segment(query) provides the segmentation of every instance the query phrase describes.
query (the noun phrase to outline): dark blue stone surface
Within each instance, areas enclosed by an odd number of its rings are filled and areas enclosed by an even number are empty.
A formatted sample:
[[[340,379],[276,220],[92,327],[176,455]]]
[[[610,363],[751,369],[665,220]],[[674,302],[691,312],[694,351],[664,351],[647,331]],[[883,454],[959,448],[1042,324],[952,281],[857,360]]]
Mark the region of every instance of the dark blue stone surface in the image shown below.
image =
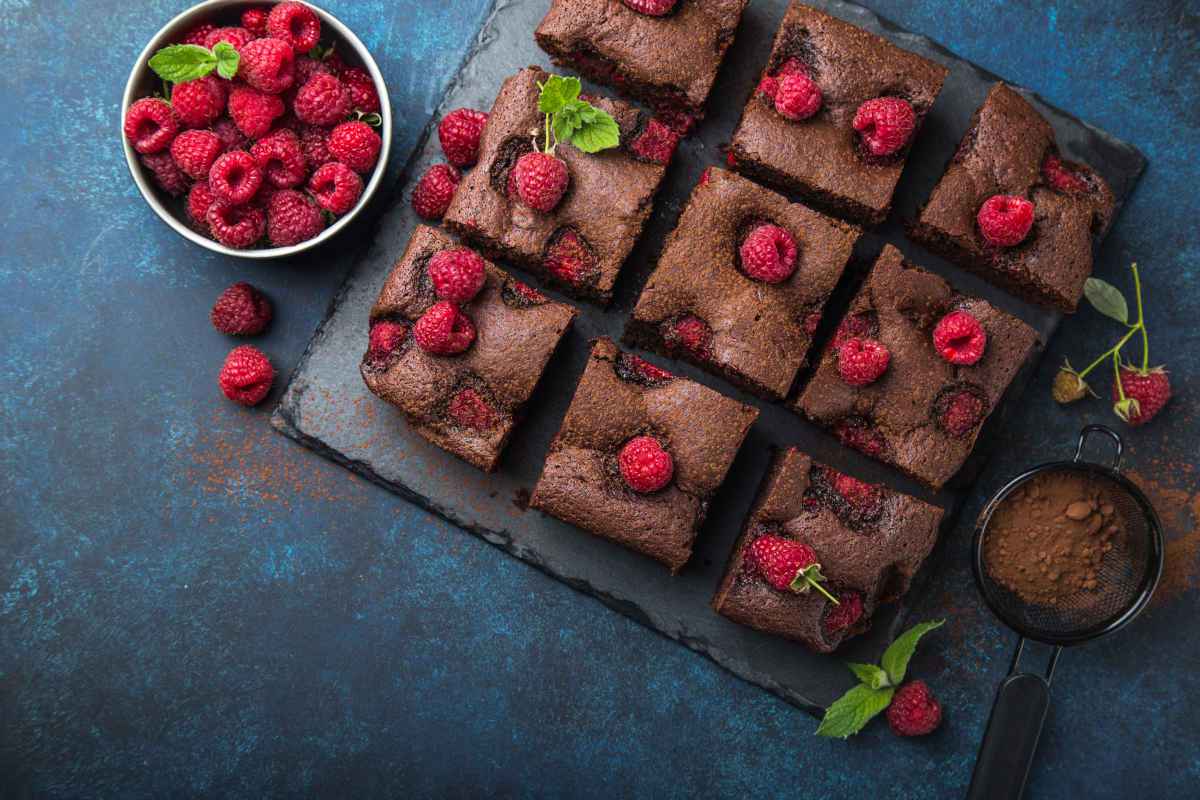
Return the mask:
[[[211,256],[174,235],[140,202],[117,142],[119,97],[130,62],[159,25],[186,3],[0,2],[0,103],[9,112],[0,132],[0,226],[0,633],[0,797],[108,797],[318,795],[735,795],[940,797],[962,794],[996,685],[1016,640],[983,609],[966,568],[967,526],[944,542],[948,558],[917,616],[948,616],[951,622],[923,646],[910,672],[932,683],[946,707],[946,724],[929,740],[900,742],[879,722],[848,744],[815,739],[811,717],[269,431],[267,407],[247,412],[220,399],[213,378],[231,343],[208,327],[208,306],[225,285],[244,278],[265,288],[277,304],[277,321],[260,343],[283,373],[293,366],[370,228],[364,225],[314,255],[292,263],[258,264]],[[1154,360],[1170,365],[1177,396],[1167,417],[1127,434],[1130,467],[1159,505],[1169,536],[1167,579],[1152,609],[1129,630],[1064,655],[1031,791],[1035,797],[1189,797],[1200,783],[1194,666],[1200,659],[1193,621],[1200,604],[1200,477],[1196,470],[1200,287],[1196,145],[1200,138],[1200,5],[1193,0],[952,3],[947,0],[873,0],[871,7],[1144,149],[1151,165],[1104,248],[1098,271],[1116,283],[1135,259],[1146,277]],[[388,77],[397,119],[396,166],[411,147],[486,13],[487,0],[378,2],[325,3],[367,41]],[[1080,363],[1116,332],[1102,317],[1087,310],[1064,325],[1005,447],[977,486],[968,517],[1010,473],[1061,453],[1083,422],[1112,420],[1104,401],[1060,410],[1047,395],[1055,364],[1065,355]]]

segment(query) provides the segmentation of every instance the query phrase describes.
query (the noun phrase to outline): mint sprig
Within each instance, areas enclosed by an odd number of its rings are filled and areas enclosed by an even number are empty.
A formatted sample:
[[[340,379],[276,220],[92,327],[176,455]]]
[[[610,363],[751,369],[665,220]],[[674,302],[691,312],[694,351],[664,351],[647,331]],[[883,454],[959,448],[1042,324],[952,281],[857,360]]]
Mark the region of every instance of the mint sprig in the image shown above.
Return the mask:
[[[183,83],[201,78],[216,70],[219,76],[228,80],[236,76],[240,62],[240,56],[236,49],[227,42],[218,42],[211,50],[202,46],[187,44],[171,45],[160,50],[149,59],[148,66],[162,79],[173,84]]]
[[[887,648],[881,659],[881,666],[853,662],[846,665],[861,682],[828,707],[816,734],[821,736],[844,739],[859,732],[872,719],[887,708],[906,674],[908,664],[921,637],[944,624],[945,619],[918,624],[901,635]]]
[[[552,155],[558,143],[570,143],[583,152],[593,153],[620,146],[620,133],[618,125],[611,115],[580,98],[581,84],[578,78],[551,75],[544,84],[539,84],[540,92],[538,103],[539,111],[545,115],[545,152]]]

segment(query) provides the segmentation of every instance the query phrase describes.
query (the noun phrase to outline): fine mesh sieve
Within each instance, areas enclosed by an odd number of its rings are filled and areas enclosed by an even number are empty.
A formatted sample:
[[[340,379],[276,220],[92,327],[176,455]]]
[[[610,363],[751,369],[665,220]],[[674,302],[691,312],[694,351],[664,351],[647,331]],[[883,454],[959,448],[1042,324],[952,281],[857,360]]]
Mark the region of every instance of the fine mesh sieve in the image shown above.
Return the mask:
[[[970,800],[1001,798],[1012,800],[1021,798],[1049,703],[1049,686],[1062,649],[1114,632],[1135,618],[1147,606],[1162,573],[1164,545],[1162,530],[1155,511],[1143,493],[1120,473],[1123,446],[1119,435],[1104,426],[1090,425],[1081,430],[1073,460],[1040,465],[1018,476],[1001,489],[980,513],[973,546],[973,568],[980,591],[991,610],[1020,636],[1008,675],[998,691],[968,793]],[[1106,487],[1105,496],[1121,523],[1122,535],[1114,536],[1095,573],[1095,587],[1057,595],[1053,603],[1027,602],[1003,584],[989,567],[987,543],[990,525],[998,508],[1036,477],[1058,472],[1087,476]],[[1045,676],[1017,671],[1026,639],[1055,646]],[[1092,434],[1106,436],[1116,447],[1110,467],[1083,460],[1083,447]]]

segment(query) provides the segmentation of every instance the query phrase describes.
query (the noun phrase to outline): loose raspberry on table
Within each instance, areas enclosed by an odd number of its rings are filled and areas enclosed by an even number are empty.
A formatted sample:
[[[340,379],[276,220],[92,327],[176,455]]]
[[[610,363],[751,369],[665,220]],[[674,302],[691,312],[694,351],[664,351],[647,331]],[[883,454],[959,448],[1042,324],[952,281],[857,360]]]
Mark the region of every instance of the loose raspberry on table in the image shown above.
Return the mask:
[[[1014,195],[994,195],[985,201],[978,212],[977,221],[981,234],[988,244],[997,247],[1010,247],[1020,244],[1028,235],[1033,226],[1035,215],[1035,205],[1026,198]]]
[[[758,536],[751,544],[746,555],[746,563],[775,589],[786,592],[805,593],[811,588],[816,588],[828,597],[827,592],[821,585],[824,580],[815,551],[807,544],[780,536],[767,534]]]
[[[225,110],[226,90],[220,79],[210,75],[196,80],[175,84],[172,90],[171,99],[172,106],[180,122],[185,126],[191,128],[200,128],[207,127],[220,117]]]
[[[668,325],[663,334],[663,341],[666,348],[670,351],[681,348],[699,360],[707,360],[711,357],[712,331],[708,324],[694,316],[685,316]]]
[[[263,209],[255,205],[238,205],[221,198],[215,198],[209,207],[207,219],[212,234],[219,243],[234,249],[246,249],[254,245],[262,238],[266,228],[266,215]]]
[[[901,686],[895,693],[885,715],[892,730],[897,735],[909,737],[926,735],[934,731],[940,724],[942,717],[942,708],[923,680],[913,680]]]
[[[966,311],[956,310],[945,315],[936,325],[933,332],[933,342],[936,352],[947,362],[957,365],[973,365],[981,360],[986,350],[988,340],[986,331],[976,317]]]
[[[381,368],[391,356],[398,353],[409,332],[408,326],[392,321],[384,320],[373,323],[370,329],[368,350],[366,356],[367,363],[375,368]]]
[[[364,174],[369,173],[377,162],[382,145],[382,139],[367,122],[352,121],[343,123],[334,128],[330,134],[327,145],[331,156],[357,172]]]
[[[976,428],[984,416],[984,399],[975,393],[964,389],[945,396],[939,400],[939,409],[938,424],[948,433],[956,437],[964,437]]]
[[[474,165],[477,161],[481,137],[488,118],[487,113],[468,108],[460,108],[447,113],[439,123],[437,130],[439,141],[448,162],[456,167],[465,168]]]
[[[219,388],[227,398],[244,406],[251,407],[261,402],[268,394],[274,381],[275,371],[266,355],[252,345],[242,345],[233,349],[227,356],[218,377]]]
[[[254,34],[242,27],[223,27],[214,30],[205,39],[204,46],[211,50],[220,42],[226,42],[239,51],[246,45],[256,38]]]
[[[864,609],[862,597],[858,592],[844,591],[837,595],[839,601],[837,605],[829,604],[826,609],[822,624],[826,636],[831,636],[856,624],[862,616]]]
[[[208,211],[215,198],[208,185],[207,181],[199,181],[192,186],[188,193],[186,204],[187,213],[192,222],[203,231],[211,233],[207,219]]]
[[[267,32],[269,36],[288,42],[297,53],[307,53],[319,43],[321,31],[320,20],[312,9],[300,2],[282,2],[272,7],[267,20]]]
[[[457,247],[439,251],[433,255],[428,264],[428,272],[436,294],[439,299],[464,304],[472,300],[483,287],[486,280],[485,264],[483,258],[471,249],[464,247]]]
[[[549,274],[566,283],[576,285],[584,283],[596,273],[597,259],[593,251],[576,231],[568,228],[558,236],[547,250],[544,260],[544,268]]]
[[[249,87],[239,86],[230,93],[228,104],[229,113],[237,127],[247,138],[256,139],[266,135],[270,131],[274,121],[285,113],[284,102],[276,95],[269,94]]]
[[[261,38],[253,41],[241,48],[238,77],[254,88],[267,93],[276,94],[283,92],[292,87],[294,82],[295,66],[294,50],[286,42],[272,38]]]
[[[1131,426],[1139,426],[1148,422],[1158,414],[1167,404],[1172,396],[1168,372],[1161,366],[1143,370],[1137,367],[1125,365],[1119,371],[1120,389],[1114,379],[1112,396],[1116,413]],[[1127,401],[1123,405],[1120,396],[1122,390]]]
[[[298,191],[288,189],[276,192],[271,198],[267,207],[267,235],[271,244],[279,247],[295,245],[313,238],[320,234],[325,226],[325,220],[320,208],[309,197]]]
[[[222,117],[213,124],[211,130],[222,140],[223,152],[236,149],[245,149],[247,142],[247,138],[240,130],[232,119],[228,117]]]
[[[569,175],[566,163],[550,154],[538,152],[530,152],[520,157],[512,169],[510,185],[514,187],[518,199],[527,206],[537,211],[548,213],[558,205],[566,191],[569,183]]]
[[[839,375],[846,384],[857,387],[867,386],[875,382],[887,371],[890,361],[890,352],[884,344],[875,339],[854,337],[842,343],[837,353],[837,364]]]
[[[193,179],[206,179],[214,162],[223,153],[223,145],[218,135],[206,130],[190,130],[182,133],[172,142],[170,150],[172,158],[182,171]]]
[[[235,204],[243,204],[248,202],[255,196],[262,184],[263,174],[254,158],[246,151],[236,150],[220,155],[213,164],[208,175],[210,188],[218,198],[226,199]]]
[[[1087,194],[1090,190],[1090,184],[1070,166],[1056,155],[1051,154],[1046,156],[1042,166],[1042,173],[1044,178],[1051,187],[1060,192],[1068,194]]]
[[[499,421],[499,415],[475,389],[465,388],[456,394],[452,399],[448,408],[449,415],[453,421],[462,427],[478,431],[486,431],[495,427]]]
[[[180,123],[171,106],[164,100],[157,98],[142,98],[131,105],[126,114],[124,125],[124,133],[131,146],[139,153],[145,155],[159,153],[167,149],[179,131]]]
[[[298,136],[291,130],[284,128],[273,132],[257,142],[249,150],[262,171],[265,179],[277,188],[285,189],[301,185],[308,176],[308,166]]]
[[[365,114],[377,113],[382,109],[377,89],[372,78],[364,69],[352,68],[344,71],[340,76],[350,92],[352,100],[352,108]]]
[[[197,25],[186,32],[179,43],[199,46],[203,46],[209,34],[216,30],[216,26],[210,23],[206,22]]]
[[[443,300],[436,303],[427,310],[416,323],[413,331],[416,342],[424,351],[437,355],[455,355],[466,351],[475,339],[476,331],[473,322],[452,302]]]
[[[149,154],[141,156],[142,164],[151,171],[152,176],[157,185],[168,194],[174,197],[181,195],[188,191],[191,182],[187,175],[180,169],[169,152]]]
[[[857,479],[843,473],[831,470],[832,474],[832,486],[834,490],[846,503],[859,519],[868,520],[875,518],[880,512],[882,508],[883,496],[881,487]]]
[[[359,175],[339,161],[321,165],[313,174],[308,183],[308,190],[321,207],[337,215],[347,214],[355,205],[363,193],[363,182]]]
[[[460,172],[448,164],[435,164],[419,180],[412,194],[412,206],[417,214],[426,220],[439,220],[444,216],[450,204],[460,179]]]
[[[671,482],[674,472],[674,463],[672,457],[655,437],[642,435],[632,438],[622,448],[618,456],[618,465],[621,476],[628,487],[637,493],[652,493],[660,490]]]
[[[777,112],[788,120],[799,121],[809,118],[816,114],[821,107],[823,99],[820,87],[805,73],[789,73],[778,79],[778,85],[774,95],[774,105]]]
[[[882,433],[866,420],[859,417],[849,417],[838,423],[834,428],[834,434],[845,445],[873,457],[879,457],[887,451],[887,442]]]
[[[301,86],[296,95],[293,111],[301,121],[311,124],[325,126],[332,126],[346,119],[350,112],[352,100],[349,90],[335,75],[324,73],[317,73]]]
[[[630,149],[638,158],[657,164],[666,165],[670,163],[680,138],[677,132],[656,118],[650,118],[645,127],[630,143]]]
[[[677,0],[623,0],[626,6],[642,14],[652,16],[664,16],[670,13],[675,7]]]
[[[267,328],[273,317],[272,305],[266,296],[251,284],[244,282],[238,282],[225,289],[217,299],[210,313],[210,321],[216,330],[227,335],[248,336],[260,334]]]
[[[916,115],[911,105],[905,100],[895,97],[880,97],[865,102],[858,107],[852,123],[855,130],[859,132],[863,143],[870,154],[874,156],[884,156],[891,155],[901,150],[906,146],[915,130],[916,124]]]
[[[260,38],[267,35],[267,22],[270,9],[267,7],[254,7],[243,12],[241,18],[242,27],[246,29],[257,38]]]
[[[795,270],[797,254],[797,245],[791,233],[782,227],[772,224],[760,224],[749,233],[739,249],[743,272],[753,279],[768,283],[779,283],[788,279]]]

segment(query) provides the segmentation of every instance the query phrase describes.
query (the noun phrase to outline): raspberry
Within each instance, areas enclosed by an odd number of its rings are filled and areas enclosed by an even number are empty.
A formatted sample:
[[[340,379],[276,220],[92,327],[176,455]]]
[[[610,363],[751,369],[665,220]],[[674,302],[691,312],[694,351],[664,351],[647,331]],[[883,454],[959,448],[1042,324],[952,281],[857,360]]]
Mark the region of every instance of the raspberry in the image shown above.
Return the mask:
[[[373,80],[366,71],[358,68],[352,68],[345,71],[340,76],[350,92],[352,100],[352,108],[365,114],[378,113],[381,109],[379,95]]]
[[[316,125],[332,126],[345,119],[350,113],[352,100],[349,90],[337,77],[326,73],[316,73],[297,92],[293,109],[295,114],[301,121]]]
[[[760,224],[752,230],[740,247],[741,264],[743,272],[753,279],[768,283],[779,283],[788,279],[794,271],[796,263],[797,249],[795,240],[787,230],[779,226],[771,224]]]
[[[217,158],[209,171],[209,181],[210,187],[216,197],[226,199],[236,204],[248,203],[261,187],[263,178],[262,171],[252,156],[245,151],[235,150],[224,154]]]
[[[186,208],[189,218],[204,231],[209,231],[207,217],[208,211],[215,198],[206,180],[194,184],[189,191],[186,203]]]
[[[221,198],[215,198],[209,207],[207,220],[214,238],[223,245],[235,249],[245,249],[251,247],[262,238],[266,227],[266,214],[262,209],[254,205],[236,205],[229,201]]]
[[[850,417],[839,422],[834,429],[834,433],[843,444],[872,457],[878,457],[887,451],[887,442],[881,433],[872,425],[860,417]]]
[[[695,358],[702,360],[708,360],[711,356],[712,331],[705,322],[693,316],[686,316],[670,324],[663,334],[664,345],[670,351],[681,347]]]
[[[220,80],[210,75],[199,79],[177,84],[172,89],[171,100],[172,106],[180,122],[185,126],[191,128],[207,127],[222,115],[225,107],[226,97],[225,89]]]
[[[207,178],[213,163],[223,152],[223,146],[219,137],[210,131],[202,130],[190,130],[182,133],[172,142],[170,150],[172,158],[182,171],[190,177],[197,180]]]
[[[452,399],[449,405],[448,412],[452,420],[462,427],[479,431],[485,431],[495,427],[499,420],[497,413],[478,392],[470,388],[466,388],[457,393]]]
[[[428,273],[438,298],[456,303],[466,303],[473,299],[484,286],[486,275],[484,260],[475,252],[465,247],[458,247],[439,251],[433,255],[428,264]]]
[[[298,53],[307,53],[318,44],[321,32],[320,20],[312,9],[299,2],[283,2],[274,6],[270,11],[266,25],[269,36],[286,42]]]
[[[976,394],[967,390],[961,390],[940,398],[938,404],[939,410],[938,419],[939,425],[947,432],[956,437],[963,437],[970,433],[980,422],[984,413],[984,400]]]
[[[347,66],[341,56],[336,50],[334,45],[331,45],[329,50],[323,55],[323,62],[333,74],[340,76],[347,70]]]
[[[372,324],[369,335],[369,344],[366,359],[371,366],[378,368],[383,366],[387,359],[399,351],[408,333],[408,329],[405,325],[390,321],[380,321]]]
[[[297,131],[306,160],[310,168],[315,168],[334,160],[328,149],[329,130],[318,126],[299,124]]]
[[[158,153],[167,149],[179,131],[179,122],[171,106],[163,100],[156,98],[142,98],[131,105],[126,114],[124,125],[124,133],[131,146],[142,155]]]
[[[864,482],[845,474],[838,472],[833,472],[832,483],[834,490],[850,507],[860,519],[870,519],[876,517],[882,509],[883,496],[880,487]]]
[[[981,323],[971,314],[965,311],[957,310],[946,314],[936,325],[933,332],[933,342],[936,352],[947,362],[957,365],[973,365],[983,357],[987,346],[987,334]]]
[[[261,139],[252,146],[250,152],[262,171],[265,179],[278,189],[290,188],[303,184],[308,174],[308,167],[297,135],[291,129],[280,129]]]
[[[646,161],[664,165],[669,164],[672,158],[680,137],[678,133],[657,119],[650,119],[643,130],[630,144],[630,150],[638,157]]]
[[[910,139],[916,127],[916,117],[912,106],[905,100],[895,97],[880,97],[865,102],[858,107],[852,122],[853,128],[858,131],[867,150],[872,156],[885,156],[893,154],[903,149]]]
[[[357,172],[364,174],[370,172],[377,162],[382,145],[382,139],[367,123],[359,121],[343,122],[330,132],[327,146],[331,156]]]
[[[233,349],[226,358],[218,377],[218,382],[222,392],[229,399],[242,405],[250,407],[258,404],[267,396],[273,383],[275,372],[268,358],[258,349],[250,345],[242,345]]]
[[[825,580],[813,549],[804,543],[774,535],[761,535],[752,542],[746,555],[746,563],[776,589],[784,592],[807,593],[810,588],[815,588],[832,601],[834,599],[821,584]]]
[[[267,233],[269,241],[275,246],[289,246],[301,243],[319,235],[324,228],[324,218],[320,209],[312,200],[302,193],[294,190],[280,190],[271,197],[267,209]]]
[[[181,195],[188,191],[190,183],[188,176],[181,170],[169,153],[157,153],[142,156],[141,160],[143,165],[150,170],[157,185],[168,194],[174,197]]]
[[[199,46],[203,46],[209,34],[216,30],[216,26],[210,23],[205,22],[197,25],[184,34],[179,43]]]
[[[475,339],[476,334],[474,323],[452,302],[443,300],[436,303],[427,310],[416,323],[413,331],[416,342],[424,351],[437,355],[454,355],[466,351]]]
[[[225,289],[214,304],[210,314],[211,323],[216,330],[227,335],[236,335],[247,336],[261,334],[272,320],[273,310],[270,302],[256,287],[244,282],[238,282]]]
[[[548,249],[544,259],[544,267],[547,272],[563,282],[571,284],[583,284],[594,272],[597,265],[597,258],[583,238],[573,230],[567,228],[553,242]]]
[[[560,202],[568,187],[569,176],[566,164],[559,159],[548,154],[534,151],[521,156],[512,169],[510,185],[514,187],[518,199],[530,208],[545,213],[552,211]]]
[[[445,214],[450,204],[460,179],[460,173],[454,168],[446,164],[435,164],[419,180],[412,194],[412,205],[417,214],[426,220],[439,220]]]
[[[527,308],[545,303],[548,299],[545,295],[523,282],[510,278],[502,289],[502,298],[507,305],[519,308]]]
[[[620,474],[629,488],[639,493],[652,493],[660,490],[671,482],[674,472],[674,463],[671,456],[654,437],[644,435],[635,437],[627,442],[622,448],[618,456],[618,463]]]
[[[786,61],[773,73],[764,74],[756,90],[774,101],[778,93],[781,80],[790,75],[808,75],[807,70],[799,60],[792,58]]]
[[[639,13],[651,16],[664,16],[672,11],[676,4],[676,0],[623,0],[626,6]]]
[[[320,167],[314,172],[308,184],[308,190],[320,206],[334,214],[341,215],[351,211],[363,192],[363,181],[353,170],[338,162],[331,162]]]
[[[777,89],[774,95],[774,107],[781,116],[794,121],[804,120],[815,115],[820,108],[823,100],[821,90],[808,75],[801,73],[789,73],[779,79]]]
[[[240,131],[252,140],[266,135],[270,130],[275,120],[284,114],[285,108],[283,101],[277,96],[246,87],[237,87],[230,94],[228,105],[229,114]]]
[[[1162,410],[1171,398],[1171,388],[1168,374],[1163,367],[1155,367],[1144,370],[1131,366],[1122,366],[1119,375],[1120,391],[1115,380],[1112,392],[1115,412],[1131,426],[1139,426],[1148,422]],[[1119,395],[1122,389],[1126,399],[1123,404]]]
[[[240,18],[243,27],[258,39],[267,35],[267,21],[269,13],[269,8],[256,7],[245,10]]]
[[[271,38],[264,38],[254,40],[240,49],[240,58],[238,77],[254,88],[266,93],[277,94],[290,89],[294,82],[294,51],[286,42]]]
[[[830,636],[854,625],[862,616],[864,608],[861,595],[857,592],[845,591],[838,594],[839,605],[829,605],[823,620],[823,626],[826,636]]]
[[[712,167],[710,166],[705,168],[698,182],[698,185],[702,186],[710,184],[712,173]]]
[[[890,352],[882,343],[875,339],[854,337],[843,343],[838,351],[838,372],[843,381],[850,386],[860,387],[869,385],[879,379],[886,371],[890,362]]]
[[[488,118],[488,114],[470,108],[461,108],[450,112],[440,121],[437,129],[439,141],[449,163],[460,168],[472,166],[477,160],[481,136]]]
[[[1028,235],[1033,225],[1035,209],[1033,203],[1023,197],[1012,195],[994,195],[985,201],[978,212],[977,221],[981,233],[988,244],[998,247],[1010,247],[1020,244]]]
[[[290,107],[294,105],[295,98],[299,90],[313,77],[318,74],[333,74],[329,68],[321,61],[307,57],[296,58],[294,65],[294,77],[292,88],[283,93],[284,102]]]
[[[1086,194],[1090,189],[1088,182],[1058,157],[1052,154],[1046,156],[1042,166],[1042,174],[1047,183],[1057,191],[1068,194]]]
[[[245,149],[248,140],[230,117],[224,117],[213,123],[212,130],[222,141],[223,152],[236,149]]]
[[[943,710],[925,683],[920,680],[913,680],[903,685],[896,691],[885,713],[890,727],[897,735],[909,737],[929,734],[940,725]]]
[[[246,45],[256,38],[254,34],[242,27],[223,27],[213,30],[205,39],[204,46],[211,50],[220,42],[226,42],[239,51]]]
[[[618,358],[614,368],[621,379],[648,386],[656,386],[661,385],[673,379],[674,375],[666,370],[658,367],[633,354],[622,353]]]

